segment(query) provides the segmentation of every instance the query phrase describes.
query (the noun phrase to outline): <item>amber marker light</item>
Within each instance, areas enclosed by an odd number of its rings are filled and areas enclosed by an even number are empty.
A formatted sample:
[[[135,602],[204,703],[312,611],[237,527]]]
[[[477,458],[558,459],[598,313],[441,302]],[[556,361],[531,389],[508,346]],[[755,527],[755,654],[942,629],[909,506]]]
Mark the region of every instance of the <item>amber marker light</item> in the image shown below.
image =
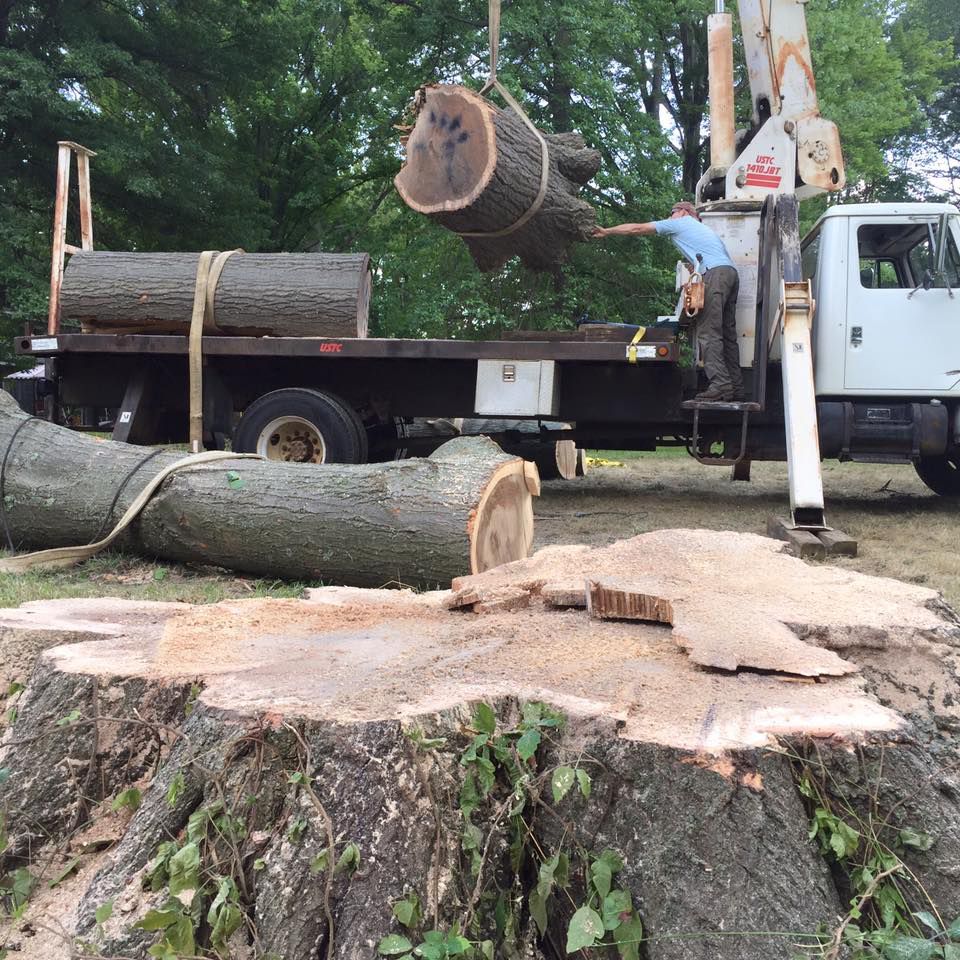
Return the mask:
[[[669,348],[666,346],[661,346],[657,348],[657,354],[661,357],[665,357],[669,355]]]

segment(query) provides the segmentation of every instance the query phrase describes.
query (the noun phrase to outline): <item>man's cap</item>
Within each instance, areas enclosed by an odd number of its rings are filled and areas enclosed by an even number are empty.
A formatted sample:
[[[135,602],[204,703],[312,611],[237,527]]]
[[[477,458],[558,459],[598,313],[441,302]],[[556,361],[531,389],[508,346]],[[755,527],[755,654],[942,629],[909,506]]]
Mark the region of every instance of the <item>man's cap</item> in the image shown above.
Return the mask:
[[[696,220],[701,220],[694,204],[688,201],[678,201],[673,206],[671,212],[682,211],[694,217]]]

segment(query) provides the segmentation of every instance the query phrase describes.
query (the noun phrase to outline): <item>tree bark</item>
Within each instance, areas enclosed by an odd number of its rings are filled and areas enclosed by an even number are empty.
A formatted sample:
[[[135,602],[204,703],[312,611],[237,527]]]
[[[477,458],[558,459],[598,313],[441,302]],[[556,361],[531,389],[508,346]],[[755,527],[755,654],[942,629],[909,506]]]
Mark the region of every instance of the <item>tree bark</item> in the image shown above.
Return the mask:
[[[184,470],[168,477],[120,544],[133,552],[178,561],[219,565],[263,576],[377,586],[391,580],[420,585],[446,585],[452,577],[528,556],[533,534],[531,492],[539,489],[535,467],[505,453],[486,438],[458,438],[438,449],[430,458],[369,465],[311,465],[249,460],[225,461]],[[5,519],[16,547],[43,548],[88,543],[112,527],[149,479],[182,454],[175,452],[154,453],[146,448],[96,440],[37,419],[12,436],[26,417],[10,396],[0,393],[0,449],[9,450],[4,477]],[[111,513],[113,495],[130,476]]]
[[[460,86],[429,86],[418,97],[416,122],[406,144],[407,160],[394,182],[406,205],[455,233],[495,232],[510,228],[535,202],[540,189],[542,162],[540,142],[513,110],[501,110],[475,92]],[[581,188],[599,170],[599,152],[588,148],[578,133],[544,134],[549,150],[549,175],[545,197],[537,212],[519,228],[501,237],[463,237],[480,271],[494,271],[516,255],[533,270],[556,270],[568,257],[572,243],[589,239],[597,221],[594,209],[577,196]]]
[[[213,317],[219,331],[232,334],[307,337],[366,337],[370,294],[369,255],[313,253],[237,254],[227,260],[217,286]],[[61,293],[62,318],[96,331],[186,332],[192,319],[198,253],[82,252],[72,256],[65,271]]]

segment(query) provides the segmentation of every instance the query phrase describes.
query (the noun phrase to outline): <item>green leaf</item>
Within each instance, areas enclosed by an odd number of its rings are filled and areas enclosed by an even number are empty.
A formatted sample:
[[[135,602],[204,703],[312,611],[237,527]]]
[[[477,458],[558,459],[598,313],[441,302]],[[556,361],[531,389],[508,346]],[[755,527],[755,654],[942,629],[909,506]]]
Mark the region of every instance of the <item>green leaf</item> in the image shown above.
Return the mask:
[[[625,921],[621,914],[628,914],[632,912],[632,902],[630,893],[621,889],[614,889],[604,898],[602,908],[602,917],[605,930],[611,931],[616,929]]]
[[[496,716],[491,706],[484,702],[480,702],[474,710],[472,726],[479,732],[492,736],[496,728]]]
[[[607,896],[610,891],[612,878],[612,872],[608,863],[600,858],[591,864],[590,871],[591,879],[594,887],[602,900]]]
[[[583,906],[575,912],[569,923],[567,935],[566,950],[568,955],[586,947],[593,947],[604,934],[604,929],[601,917],[588,906]]]
[[[57,720],[55,725],[60,727],[69,725],[74,723],[81,719],[82,715],[79,709],[73,709],[71,712]]]
[[[559,766],[554,770],[551,782],[553,798],[555,803],[559,803],[566,795],[572,787],[575,781],[575,773],[574,769],[568,766]]]
[[[936,934],[942,933],[942,926],[935,916],[929,912],[925,911],[913,912],[914,917]]]
[[[193,957],[196,953],[196,950],[192,920],[189,915],[181,915],[173,925],[167,929],[165,938],[176,953]]]
[[[356,870],[360,862],[360,851],[358,846],[354,843],[348,843],[341,854],[335,865],[334,872],[338,873],[344,870],[349,870],[351,873]]]
[[[547,912],[546,907],[549,896],[549,892],[543,891],[541,883],[528,894],[528,905],[530,913],[534,920],[541,935],[545,933],[547,926]]]
[[[244,488],[245,483],[239,473],[231,470],[226,473],[228,487],[232,489],[239,490]]]
[[[72,859],[61,871],[48,882],[48,886],[51,890],[56,887],[71,875],[76,870],[80,863],[82,858],[78,856]]]
[[[131,787],[119,793],[114,799],[111,804],[111,811],[116,812],[125,808],[135,812],[141,804],[142,796],[141,791],[135,787]]]
[[[463,955],[471,946],[470,941],[459,935],[451,933],[448,937],[445,945],[447,954],[450,957]]]
[[[905,828],[899,832],[898,837],[901,844],[923,851],[929,850],[932,846],[934,842],[932,836],[926,833],[914,830],[910,828]]]
[[[199,873],[200,859],[199,846],[194,842],[188,842],[176,853],[171,858],[168,865],[169,879],[168,883],[170,894],[175,897],[187,891],[195,891],[200,885]]]
[[[476,767],[477,779],[483,792],[484,796],[489,795],[493,788],[495,783],[496,771],[494,764],[489,758],[482,756],[478,756],[476,763]]]
[[[306,783],[307,779],[305,775],[302,771],[296,771],[288,776],[288,783],[295,785],[301,785]]]
[[[480,796],[477,790],[476,780],[473,773],[468,773],[465,778],[461,787],[459,797],[459,805],[463,813],[467,818],[476,809],[480,801]]]
[[[957,917],[948,927],[946,932],[950,939],[960,941],[960,917]]]
[[[98,924],[104,924],[112,917],[113,909],[113,900],[109,900],[97,907],[95,911],[95,919]]]
[[[25,689],[25,685],[18,681],[14,681],[9,684],[6,694],[8,698],[16,695],[20,693]]]
[[[256,858],[253,863],[253,870],[256,872],[260,872],[266,868],[266,863],[264,858]],[[311,862],[311,871],[313,867],[313,862]]]
[[[330,851],[328,847],[321,851],[321,852],[311,859],[309,866],[310,872],[315,874],[323,872],[327,870],[329,863],[329,857]]]
[[[882,950],[883,956],[887,960],[930,960],[940,952],[938,946],[931,941],[912,937],[899,936],[885,945]]]
[[[182,915],[182,911],[178,908],[160,910],[154,909],[148,911],[146,915],[134,924],[134,928],[150,931],[164,930],[173,925]]]
[[[617,852],[609,848],[603,850],[598,859],[602,861],[608,865],[612,874],[616,874],[622,870],[624,865],[622,859]]]
[[[943,946],[943,960],[960,960],[960,945],[952,943],[950,943]]]
[[[171,808],[175,808],[186,788],[186,784],[184,775],[182,771],[178,771],[174,776],[171,781],[166,794],[166,802]]]
[[[169,573],[168,569],[164,567],[158,567],[154,569],[153,574],[152,574],[154,581],[162,581],[166,579]]]
[[[391,934],[382,938],[379,942],[377,948],[378,954],[382,956],[398,956],[411,951],[414,947],[407,938],[397,934]]]
[[[523,760],[526,761],[533,757],[541,742],[541,734],[539,730],[535,729],[530,729],[525,731],[518,741],[516,747],[518,756]]]
[[[494,944],[492,940],[484,940],[479,945],[479,947],[483,960],[494,960]]]
[[[401,924],[409,929],[419,926],[421,918],[421,913],[420,900],[416,893],[410,893],[407,897],[396,902],[393,907],[393,915],[397,920]]]
[[[576,775],[580,790],[581,793],[584,799],[589,799],[591,792],[591,779],[589,775],[585,770],[578,768],[576,771]]]
[[[617,927],[612,934],[621,960],[639,960],[639,947],[642,940],[643,930],[641,921],[635,917]]]
[[[13,873],[13,880],[11,888],[15,908],[19,908],[27,902],[37,882],[36,877],[25,867],[20,867]]]

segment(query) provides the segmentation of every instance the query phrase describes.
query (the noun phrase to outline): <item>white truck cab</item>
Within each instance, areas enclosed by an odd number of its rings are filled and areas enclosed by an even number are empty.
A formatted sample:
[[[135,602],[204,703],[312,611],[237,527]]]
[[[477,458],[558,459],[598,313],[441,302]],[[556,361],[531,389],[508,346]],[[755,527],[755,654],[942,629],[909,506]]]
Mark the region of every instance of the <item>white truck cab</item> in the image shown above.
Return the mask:
[[[816,306],[813,324],[814,377],[817,397],[960,398],[960,212],[954,205],[931,203],[842,204],[829,208],[802,242],[803,277],[810,280]]]

